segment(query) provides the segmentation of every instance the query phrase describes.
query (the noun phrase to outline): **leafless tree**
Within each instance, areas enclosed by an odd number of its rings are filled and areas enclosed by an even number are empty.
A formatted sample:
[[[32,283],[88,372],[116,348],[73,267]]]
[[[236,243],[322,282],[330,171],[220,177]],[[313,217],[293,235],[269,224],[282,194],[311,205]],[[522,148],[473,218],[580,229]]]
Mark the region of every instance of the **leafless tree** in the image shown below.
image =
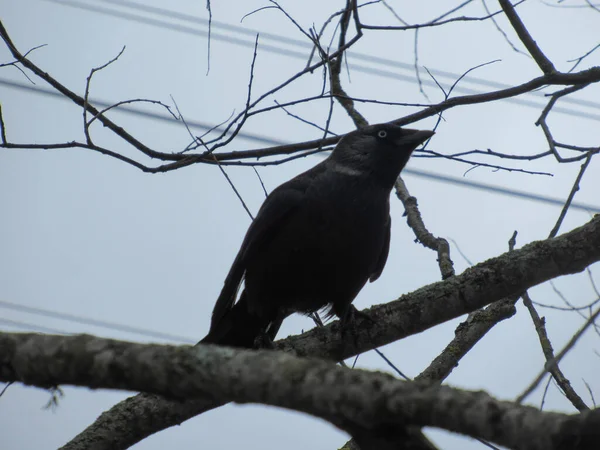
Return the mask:
[[[15,60],[1,66],[15,66],[29,79],[38,77],[81,108],[85,140],[51,143],[13,143],[0,110],[0,147],[8,150],[77,148],[98,152],[149,173],[166,172],[197,164],[252,166],[279,164],[329,149],[343,136],[331,133],[330,122],[339,105],[358,128],[369,124],[359,106],[366,103],[389,105],[383,99],[353,97],[346,92],[343,75],[345,58],[355,45],[378,33],[411,33],[415,40],[415,68],[419,80],[427,75],[418,66],[417,36],[433,27],[468,26],[473,22],[486,22],[504,35],[508,44],[532,57],[541,74],[523,83],[479,94],[455,95],[455,89],[472,68],[448,89],[437,83],[445,98],[438,103],[392,105],[410,107],[415,112],[391,118],[390,123],[406,125],[428,117],[437,117],[439,125],[445,111],[520,96],[544,88],[548,100],[536,123],[547,141],[547,150],[537,154],[473,150],[449,155],[423,148],[420,155],[475,167],[536,173],[519,166],[521,162],[553,158],[561,164],[582,164],[571,192],[547,239],[516,248],[516,234],[510,239],[507,252],[455,275],[448,241],[429,232],[414,198],[400,177],[395,188],[417,241],[434,252],[443,280],[364,311],[372,320],[359,319],[356,333],[342,345],[337,321],[275,343],[276,351],[242,351],[209,346],[181,347],[136,344],[93,337],[0,333],[0,380],[9,383],[25,383],[43,388],[71,385],[133,390],[142,392],[114,406],[62,448],[124,449],[152,434],[228,402],[270,404],[304,412],[327,420],[355,438],[345,448],[436,448],[419,433],[419,427],[434,426],[495,444],[517,449],[600,449],[600,412],[589,407],[560,368],[560,361],[588,328],[597,330],[600,294],[596,289],[597,299],[583,305],[566,304],[565,309],[581,313],[584,323],[568,344],[556,354],[537,308],[543,306],[532,299],[527,289],[557,277],[586,270],[596,290],[589,266],[600,260],[600,219],[597,215],[585,225],[558,236],[559,229],[593,157],[600,152],[600,146],[586,147],[556,140],[548,119],[557,103],[600,82],[600,67],[585,67],[588,56],[598,49],[598,44],[574,60],[569,70],[562,71],[546,56],[519,16],[518,3],[498,0],[496,7],[483,0],[481,5],[485,13],[477,17],[461,15],[470,0],[453,6],[444,14],[418,24],[407,23],[383,0],[364,3],[349,0],[319,28],[304,29],[275,1],[268,2],[313,45],[305,68],[285,81],[257,95],[254,88],[254,64],[261,45],[256,40],[244,110],[200,137],[188,127],[190,143],[183,151],[161,152],[139,140],[111,117],[112,110],[134,102],[154,103],[185,123],[179,111],[159,101],[144,99],[125,100],[104,108],[95,107],[89,96],[93,76],[122,55],[90,71],[84,93],[71,91],[29,58],[34,49],[24,52],[15,45],[1,22],[0,35]],[[513,316],[519,300],[527,307],[547,362],[529,388],[513,402],[501,402],[484,393],[444,387],[443,382],[457,364],[496,324]],[[335,363],[430,328],[464,314],[469,314],[443,352],[414,381],[401,381],[389,375],[339,366]],[[322,139],[241,151],[235,151],[236,138],[255,115],[289,114],[321,130]],[[573,414],[551,413],[520,404],[549,374],[577,411]],[[317,70],[323,72],[322,92],[283,103],[266,103],[285,88]],[[322,124],[293,113],[296,105],[327,100],[330,114]],[[92,131],[98,122],[128,144],[134,152],[122,153],[101,144]],[[389,23],[372,24],[362,19],[364,13],[375,7],[389,10]],[[598,6],[586,0],[580,4],[588,14],[598,12]],[[500,17],[506,17],[512,29],[500,26]]]

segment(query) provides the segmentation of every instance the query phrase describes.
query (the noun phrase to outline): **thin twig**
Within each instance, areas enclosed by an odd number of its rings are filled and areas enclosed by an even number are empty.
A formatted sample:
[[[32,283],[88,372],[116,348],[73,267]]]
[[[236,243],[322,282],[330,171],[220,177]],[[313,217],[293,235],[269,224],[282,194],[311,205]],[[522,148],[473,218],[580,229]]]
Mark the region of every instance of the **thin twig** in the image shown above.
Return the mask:
[[[4,63],[0,64],[0,68],[5,67],[11,66],[17,69],[31,84],[36,85],[36,84],[27,74],[22,68],[18,66],[19,61],[18,59],[9,63]],[[46,46],[48,44],[43,44],[36,46],[27,51],[24,55],[26,58],[29,54],[38,49]]]
[[[421,78],[420,73],[418,62],[418,43],[419,29],[417,28],[414,32],[414,44],[413,46],[414,62],[413,64],[418,86],[419,86],[419,91],[429,102],[430,100],[428,96],[423,87],[423,83]],[[434,77],[434,80],[437,84],[437,79],[436,81]],[[439,84],[438,82],[438,86],[441,87]],[[431,73],[427,72],[431,75]]]
[[[7,390],[14,382],[12,381],[10,382],[8,382],[3,388],[1,392],[0,390],[0,397],[2,397]]]
[[[208,20],[208,25],[207,48],[207,68],[206,75],[208,75],[210,71],[211,44],[212,19],[212,13],[210,0],[206,0],[206,8],[208,12],[209,17]]]
[[[535,124],[541,127],[548,143],[550,150],[558,162],[569,162],[585,158],[585,155],[581,155],[573,158],[565,158],[561,156],[556,147],[564,147],[564,145],[559,145],[554,138],[547,122],[547,118],[550,112],[560,98],[585,88],[589,85],[586,83],[580,83],[551,94],[549,102],[543,110]],[[594,150],[590,149],[589,153],[598,153],[599,149]]]
[[[140,98],[135,99],[123,100],[113,104],[101,110],[96,114],[86,123],[88,127],[96,120],[107,112],[120,106],[128,104],[139,103],[148,103],[161,106],[168,111],[171,116],[177,120],[183,117],[176,116],[171,109],[170,106],[160,101],[156,100]]]
[[[217,148],[224,146],[233,141],[245,123],[248,118],[248,113],[253,105],[257,104],[260,99],[252,103],[251,102],[253,81],[254,79],[254,71],[258,52],[259,34],[257,34],[255,39],[253,55],[250,67],[250,72],[246,102],[245,108],[222,132],[220,136],[212,142],[222,140],[214,145],[202,155],[205,156],[212,154]],[[229,131],[234,124],[239,121],[239,122],[231,132]]]
[[[265,195],[265,197],[268,197],[268,193],[266,189],[262,179],[256,167],[252,167],[259,181]]]
[[[124,53],[126,47],[124,45],[119,53],[113,58],[104,64],[96,68],[92,68],[87,78],[85,91],[83,99],[83,104],[82,108],[84,133],[86,138],[86,142],[90,145],[94,145],[93,144],[89,130],[90,125],[88,122],[87,117],[89,102],[89,94],[91,82],[93,75],[97,72],[102,70],[118,60],[120,56]],[[96,115],[102,115],[102,112],[100,112]]]
[[[551,361],[555,360],[553,349],[545,327],[545,321],[541,319],[534,305],[527,292],[523,293],[523,303],[529,312],[535,327],[547,364]],[[584,402],[571,386],[570,382],[563,374],[558,365],[558,360],[556,363],[548,370],[569,401],[580,411],[588,409]],[[578,175],[572,187],[569,195],[554,226],[550,232],[548,238],[552,238],[556,236],[564,219],[574,197],[579,188],[579,184],[591,160],[593,154],[589,153],[585,162],[582,166]],[[567,301],[551,282],[554,289],[563,299],[568,305]],[[540,378],[538,383],[542,380]]]
[[[549,391],[550,383],[551,385],[553,379],[552,376],[549,376],[545,386],[544,390],[540,404],[540,410],[543,410],[548,391]]]
[[[528,53],[524,52],[515,46],[493,16],[489,15],[491,14],[487,4],[486,0],[481,0],[484,8],[488,14],[497,31],[502,35],[504,39],[513,50],[517,53],[522,54],[531,58],[532,57]]]
[[[310,121],[290,112],[287,108],[283,107],[282,106],[283,111],[288,115],[298,120],[303,123],[307,124],[325,133],[326,134],[330,134],[337,137],[337,133],[332,132],[320,126],[316,123],[312,121]]]
[[[212,156],[216,164],[217,165],[231,187],[240,201],[243,207],[251,219],[252,220],[254,220],[254,217],[247,206],[238,190],[237,189],[224,169],[217,158],[213,155]]]
[[[539,316],[533,305],[529,294],[526,292],[522,295],[523,303],[529,311],[530,315],[532,319],[545,357],[547,362],[554,361],[555,358],[553,349],[545,328],[545,320]],[[580,397],[573,389],[569,381],[560,369],[557,362],[548,369],[552,376],[567,398],[579,411],[583,411],[589,409]]]
[[[379,349],[374,349],[377,354],[395,371],[398,375],[406,380],[410,380],[397,366],[393,364],[393,362],[386,357]]]
[[[600,308],[598,308],[577,332],[573,336],[557,356],[550,361],[547,361],[543,369],[538,376],[522,394],[518,396],[515,402],[518,403],[522,403],[537,387],[547,372],[553,369],[573,347],[591,324],[593,324],[600,314]]]
[[[549,237],[555,237],[557,234],[569,208],[575,195],[580,188],[580,183],[583,176],[590,163],[592,158],[594,154],[590,152],[581,167],[577,177],[574,183],[567,199],[562,209],[558,219],[555,225],[551,231]]]
[[[438,20],[442,17],[445,17],[449,13],[442,14],[442,16],[425,23],[411,25],[407,24],[403,26],[385,26],[365,24],[361,23],[362,28],[366,29],[375,30],[389,31],[393,30],[400,31],[424,28],[442,26],[450,23],[461,22],[478,22],[487,20],[503,12],[499,10],[486,16],[476,17],[463,16],[455,17],[445,20]],[[524,0],[520,0],[514,4],[515,7],[526,1]],[[460,8],[470,2],[466,2],[459,6]],[[455,11],[457,8],[453,8]]]
[[[347,95],[341,84],[340,77],[343,55],[343,53],[330,63],[330,82],[332,95],[335,95],[340,105],[345,109],[347,113],[353,121],[356,128],[362,128],[368,126],[368,121],[356,109],[353,102]],[[344,47],[346,43],[346,34],[348,30],[348,26],[353,12],[352,7],[352,2],[348,1],[347,7],[340,20],[340,33],[338,45],[338,49]]]
[[[0,102],[0,138],[3,145],[7,145],[6,130],[5,123],[4,121],[2,109],[2,105]]]
[[[600,48],[600,44],[597,44],[597,45],[583,55],[575,59],[569,60],[567,61],[570,62],[575,62],[575,63],[568,71],[569,73],[573,71],[584,59],[590,55],[599,48]]]

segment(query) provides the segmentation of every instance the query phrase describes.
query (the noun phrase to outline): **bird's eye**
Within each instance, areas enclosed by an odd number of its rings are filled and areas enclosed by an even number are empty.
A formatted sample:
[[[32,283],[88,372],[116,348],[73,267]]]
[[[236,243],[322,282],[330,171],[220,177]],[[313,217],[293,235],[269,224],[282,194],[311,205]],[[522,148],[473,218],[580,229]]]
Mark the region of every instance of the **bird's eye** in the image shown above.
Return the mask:
[[[387,136],[387,131],[383,130],[379,130],[381,131],[378,131],[377,136],[380,138],[386,138]]]

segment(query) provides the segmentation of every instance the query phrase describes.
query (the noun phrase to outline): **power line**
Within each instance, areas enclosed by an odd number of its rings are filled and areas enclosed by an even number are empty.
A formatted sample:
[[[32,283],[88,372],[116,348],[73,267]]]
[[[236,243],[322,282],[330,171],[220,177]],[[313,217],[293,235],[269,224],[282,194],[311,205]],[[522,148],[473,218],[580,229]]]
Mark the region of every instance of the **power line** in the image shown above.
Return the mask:
[[[495,193],[539,202],[562,207],[566,201],[537,194],[520,191],[504,187],[499,187],[473,181],[469,181],[440,174],[413,169],[407,167],[403,169],[402,173],[408,173],[423,178],[427,178],[436,181],[448,183]],[[569,207],[573,209],[582,210],[594,214],[600,213],[600,206],[573,202]]]
[[[477,182],[461,178],[444,175],[407,167],[402,172],[415,176],[453,184],[469,188],[477,189],[518,198],[537,201],[556,206],[563,206],[564,200],[502,187]],[[0,84],[22,90],[63,100],[70,100],[58,92],[40,87],[20,83],[0,78]],[[137,109],[128,105],[124,105],[119,107],[122,112],[158,120],[172,124],[181,124],[174,117]],[[284,145],[288,142],[256,134],[240,131],[238,137],[267,145]],[[595,213],[600,213],[600,206],[591,205],[577,202],[573,202],[569,208]],[[191,127],[206,131],[214,127],[210,124],[186,119],[186,123]],[[114,104],[103,100],[91,99],[90,103],[104,108]]]
[[[72,101],[57,91],[1,78],[0,79],[0,85],[4,85],[9,87],[59,99]],[[177,120],[171,116],[164,115],[150,111],[138,109],[129,105],[121,105],[113,111],[125,112],[131,114],[167,122],[183,126],[182,122]],[[282,145],[283,141],[243,131],[237,134],[244,139],[267,145]],[[190,126],[205,131],[214,129],[214,125],[203,122],[186,119],[186,123]],[[112,103],[90,97],[89,102],[94,105],[102,108],[106,108],[113,105],[118,102]]]
[[[48,334],[59,334],[64,335],[71,334],[54,328],[37,325],[19,321],[15,321],[10,319],[0,318],[0,324],[6,325],[12,327],[28,331],[38,332]]]
[[[103,0],[103,3],[111,4],[121,8],[127,8],[136,11],[141,11],[163,17],[167,17],[202,26],[208,29],[209,25],[214,29],[219,29],[248,36],[252,42],[245,40],[242,44],[250,47],[254,47],[254,38],[258,34],[263,38],[272,40],[278,44],[284,43],[301,48],[306,52],[310,52],[313,46],[306,41],[287,37],[244,27],[214,20],[210,21],[201,17],[143,4],[134,1],[124,0]],[[408,71],[414,73],[414,64],[401,62],[368,54],[354,53],[351,49],[353,59],[375,63]],[[483,85],[500,89],[510,88],[510,85],[470,75],[464,78],[464,82]],[[81,1],[65,0],[46,0],[55,3],[96,11],[94,7]],[[600,108],[600,103],[570,97],[564,99],[566,103],[571,103],[590,107],[596,109]],[[444,77],[454,81],[463,75],[438,69],[430,69],[431,73],[438,77]],[[117,10],[104,9],[100,12],[112,15],[116,15]],[[538,92],[534,92],[530,94],[545,99],[545,94]],[[294,53],[293,56],[300,56],[306,59],[307,53]],[[187,31],[198,32],[197,28],[180,30]],[[208,31],[199,34],[207,37]],[[139,18],[143,16],[128,16]],[[228,36],[218,35],[219,38]],[[415,81],[414,76],[410,81]]]
[[[116,331],[131,333],[151,338],[185,343],[190,344],[194,344],[198,341],[187,337],[166,333],[159,332],[147,329],[105,321],[90,318],[71,314],[58,312],[36,307],[28,306],[0,300],[0,307],[20,312],[37,315],[49,318],[64,320],[85,325],[89,325],[109,329]]]
[[[123,0],[116,1],[110,0],[105,0],[105,3],[114,3],[118,6],[193,23],[196,27],[191,27],[170,23],[161,19],[155,19],[118,10],[111,9],[70,0],[46,0],[54,3],[77,8],[115,17],[126,20],[204,37],[208,37],[208,31],[198,29],[198,25],[208,27],[208,21],[202,18]],[[358,53],[350,52],[350,59],[383,65],[389,67],[409,71],[410,75],[402,74],[396,71],[379,69],[351,62],[351,68],[356,71],[412,83],[416,82],[413,65],[375,56]],[[265,43],[260,43],[260,49],[286,56],[297,58],[306,59],[311,47],[306,42],[268,33],[260,33],[260,35],[273,40],[277,45]],[[234,37],[229,34],[223,34],[213,30],[221,28],[226,31],[255,36],[258,31],[214,21],[212,23],[211,39],[222,41],[249,48],[254,48],[254,40],[245,39]],[[479,84],[500,89],[505,89],[513,86],[481,78],[468,76],[463,79],[460,84],[455,87],[454,91],[469,94],[479,94],[483,92],[465,87],[461,83]],[[555,105],[552,111],[560,113],[583,118],[600,121],[600,115]],[[580,106],[586,106],[596,110],[600,109],[600,103],[569,97],[563,97],[560,103],[569,103]],[[525,98],[511,97],[501,100],[530,107],[540,108],[546,105]],[[451,79],[451,84],[462,75],[437,69],[429,70],[434,76]],[[278,47],[283,42],[302,48],[303,52]],[[545,100],[545,94],[531,91],[528,95],[537,97],[541,100]],[[425,79],[421,82],[431,87],[437,87],[435,81]]]

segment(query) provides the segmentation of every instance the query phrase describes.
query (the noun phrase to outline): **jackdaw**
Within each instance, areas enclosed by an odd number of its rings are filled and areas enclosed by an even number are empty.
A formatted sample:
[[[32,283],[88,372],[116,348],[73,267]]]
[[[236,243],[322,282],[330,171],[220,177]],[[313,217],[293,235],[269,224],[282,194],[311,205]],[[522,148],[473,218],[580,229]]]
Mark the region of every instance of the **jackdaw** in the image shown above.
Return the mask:
[[[319,164],[276,188],[266,199],[248,230],[214,307],[209,334],[200,342],[251,348],[258,337],[266,337],[273,340],[283,320],[294,311],[307,314],[326,308],[329,316],[338,316],[344,325],[351,314],[351,303],[368,280],[372,282],[379,278],[388,257],[391,220],[389,212],[389,197],[395,181],[416,147],[432,136],[435,132],[406,129],[386,123],[351,132],[342,138],[328,158]],[[242,280],[245,285],[239,299],[235,302]]]

